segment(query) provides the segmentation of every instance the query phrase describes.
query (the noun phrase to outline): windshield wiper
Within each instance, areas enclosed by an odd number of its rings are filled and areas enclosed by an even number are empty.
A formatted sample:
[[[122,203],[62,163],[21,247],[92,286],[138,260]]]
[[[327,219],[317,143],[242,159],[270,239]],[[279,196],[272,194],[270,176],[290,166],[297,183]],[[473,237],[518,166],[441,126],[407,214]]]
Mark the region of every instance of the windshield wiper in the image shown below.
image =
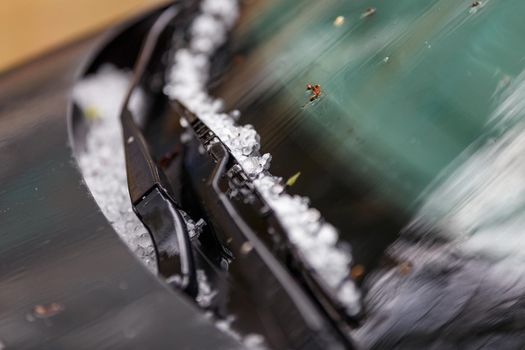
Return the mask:
[[[129,107],[132,93],[142,80],[160,37],[179,13],[177,6],[172,6],[163,12],[156,21],[147,36],[133,72],[133,78],[124,101],[120,117],[122,124],[127,176],[130,197],[134,211],[149,231],[155,248],[159,273],[166,278],[176,276],[172,281],[177,287],[194,297],[198,291],[196,271],[191,240],[179,207],[174,198],[168,181],[153,159],[149,147],[140,129],[134,120]]]

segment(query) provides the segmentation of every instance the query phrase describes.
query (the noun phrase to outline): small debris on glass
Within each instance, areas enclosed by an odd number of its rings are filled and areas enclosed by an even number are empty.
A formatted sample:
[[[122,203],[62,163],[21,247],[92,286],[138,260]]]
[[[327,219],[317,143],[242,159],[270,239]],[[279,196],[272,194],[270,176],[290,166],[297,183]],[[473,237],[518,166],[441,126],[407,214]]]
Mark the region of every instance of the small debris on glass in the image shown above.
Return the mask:
[[[361,18],[366,18],[371,16],[375,14],[377,8],[369,7],[361,14]]]
[[[318,84],[307,84],[306,87],[307,91],[311,91],[311,94],[309,98],[310,101],[313,101],[320,97],[321,91],[321,86]]]
[[[358,279],[364,275],[365,269],[363,265],[361,265],[357,264],[352,267],[350,273],[352,278],[354,279]]]
[[[233,62],[235,65],[239,65],[245,62],[245,56],[240,54],[236,54],[233,58]]]
[[[240,249],[241,254],[245,255],[252,251],[253,247],[251,243],[247,241],[243,243]]]
[[[297,181],[301,174],[300,170],[299,172],[296,173],[289,178],[288,179],[286,182],[286,186],[289,187],[293,186]]]
[[[492,97],[496,96],[496,95],[500,94],[506,90],[512,81],[512,78],[508,75],[505,74],[499,81],[493,94]]]
[[[337,16],[334,21],[333,24],[333,25],[338,27],[344,24],[345,20],[345,17],[343,16]]]
[[[469,12],[471,13],[475,13],[484,5],[482,1],[474,1],[470,6]]]
[[[40,318],[49,318],[54,316],[64,310],[64,306],[58,303],[51,303],[47,305],[40,305],[42,304],[37,305],[34,307],[32,312],[35,317]]]
[[[158,160],[157,164],[162,168],[167,168],[180,152],[180,144],[178,144],[176,148],[166,153]]]
[[[399,264],[399,272],[402,276],[406,276],[408,274],[412,271],[412,263],[408,261],[406,261]]]
[[[88,106],[86,106],[83,110],[85,117],[89,120],[96,120],[100,118],[100,114],[96,106],[90,105]]]

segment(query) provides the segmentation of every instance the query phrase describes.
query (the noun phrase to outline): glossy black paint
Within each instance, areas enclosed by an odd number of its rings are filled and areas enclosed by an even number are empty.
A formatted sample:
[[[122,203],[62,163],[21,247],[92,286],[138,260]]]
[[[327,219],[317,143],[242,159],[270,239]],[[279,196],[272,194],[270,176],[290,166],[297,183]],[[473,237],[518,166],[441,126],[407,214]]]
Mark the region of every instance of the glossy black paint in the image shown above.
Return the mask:
[[[172,290],[149,272],[128,250],[104,218],[83,183],[69,146],[66,118],[68,102],[77,73],[92,51],[103,40],[99,36],[71,45],[0,76],[0,341],[6,348],[21,349],[35,348],[52,349],[146,349],[180,349],[237,348],[238,344],[214,328],[204,316],[185,296]],[[58,305],[57,312],[41,313],[50,305]]]

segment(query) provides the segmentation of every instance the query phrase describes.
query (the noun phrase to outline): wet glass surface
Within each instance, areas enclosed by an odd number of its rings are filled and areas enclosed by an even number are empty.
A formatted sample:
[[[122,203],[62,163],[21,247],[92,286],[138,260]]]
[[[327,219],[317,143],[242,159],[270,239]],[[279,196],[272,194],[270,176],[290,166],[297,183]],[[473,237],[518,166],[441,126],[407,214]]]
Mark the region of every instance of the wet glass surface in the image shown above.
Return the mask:
[[[509,97],[520,85],[520,73],[525,65],[525,43],[522,39],[524,3],[516,0],[501,2],[491,0],[479,2],[447,0],[401,1],[265,1],[249,1],[244,7],[243,16],[233,34],[233,63],[215,93],[226,100],[226,110],[239,109],[242,114],[240,122],[253,124],[262,137],[262,152],[270,152],[273,156],[271,172],[285,179],[297,173],[302,173],[289,191],[308,196],[325,217],[339,228],[342,236],[350,242],[357,262],[370,265],[408,224],[419,232],[447,231],[448,237],[467,235],[481,230],[476,223],[486,211],[480,210],[472,217],[468,202],[471,195],[491,182],[497,174],[508,172],[503,165],[474,184],[470,180],[491,164],[490,145],[509,136],[507,130],[519,133],[519,116],[508,118],[519,106],[503,107],[519,100],[516,96],[509,102]],[[522,216],[522,202],[518,200],[492,217],[499,222]],[[510,189],[500,186],[483,198],[488,205]],[[320,95],[310,101],[311,92],[306,89],[306,84],[320,84]],[[471,159],[481,153],[490,154],[464,171]],[[460,218],[449,214],[466,205],[468,213]],[[482,225],[493,228],[493,222],[484,220]],[[513,164],[515,158],[509,155],[505,162]],[[435,199],[446,188],[448,195]],[[507,152],[500,144],[498,153]]]

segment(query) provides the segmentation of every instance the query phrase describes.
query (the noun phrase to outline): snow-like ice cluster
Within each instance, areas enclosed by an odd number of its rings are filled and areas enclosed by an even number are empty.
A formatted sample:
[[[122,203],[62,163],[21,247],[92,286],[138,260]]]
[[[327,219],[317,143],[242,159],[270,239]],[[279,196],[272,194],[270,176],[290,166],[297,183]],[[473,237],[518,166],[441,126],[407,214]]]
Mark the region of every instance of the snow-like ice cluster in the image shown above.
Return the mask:
[[[122,134],[122,128],[119,117],[122,104],[129,85],[130,75],[110,65],[102,66],[96,74],[89,76],[77,83],[73,92],[73,98],[75,102],[89,119],[89,124],[86,140],[85,149],[78,151],[78,161],[86,183],[101,210],[120,237],[127,245],[152,271],[156,271],[156,259],[153,243],[147,230],[132,209],[128,190]],[[138,89],[132,96],[130,103],[130,109],[136,120],[141,114],[145,104],[143,93]],[[191,238],[198,235],[204,223],[200,220],[197,224],[185,213],[181,211]],[[177,250],[177,244],[175,240],[167,242],[174,245],[173,250]]]
[[[128,191],[122,135],[122,129],[119,117],[120,111],[129,83],[130,75],[111,66],[104,66],[95,74],[87,77],[76,84],[73,93],[73,98],[76,104],[83,110],[85,115],[90,115],[89,125],[85,148],[78,153],[78,161],[86,183],[101,210],[121,238],[127,245],[152,271],[156,271],[156,264],[154,248],[147,230],[133,211]],[[133,95],[129,105],[134,115],[139,115],[144,105],[144,96],[138,89]]]
[[[248,349],[253,350],[265,350],[269,349],[265,342],[264,337],[258,334],[254,333],[250,333],[244,336],[242,336],[238,333],[232,328],[232,324],[235,320],[235,317],[230,315],[227,318],[215,321],[216,327],[240,342]]]
[[[180,49],[175,53],[174,64],[169,73],[168,83],[165,88],[165,92],[170,98],[181,102],[201,119],[220,139],[228,147],[235,158],[252,180],[257,190],[274,211],[288,233],[290,241],[298,248],[304,259],[336,294],[340,302],[344,304],[349,314],[357,314],[360,310],[360,294],[350,276],[349,270],[352,258],[348,249],[338,244],[338,233],[332,225],[324,221],[319,211],[310,207],[308,198],[286,194],[282,178],[271,175],[269,171],[271,154],[260,154],[260,137],[251,125],[240,126],[235,123],[241,112],[233,111],[228,113],[222,112],[223,102],[208,95],[207,88],[211,57],[217,48],[225,42],[228,32],[238,16],[237,0],[203,0],[201,7],[201,12],[194,21],[190,29],[191,38],[188,47]]]

